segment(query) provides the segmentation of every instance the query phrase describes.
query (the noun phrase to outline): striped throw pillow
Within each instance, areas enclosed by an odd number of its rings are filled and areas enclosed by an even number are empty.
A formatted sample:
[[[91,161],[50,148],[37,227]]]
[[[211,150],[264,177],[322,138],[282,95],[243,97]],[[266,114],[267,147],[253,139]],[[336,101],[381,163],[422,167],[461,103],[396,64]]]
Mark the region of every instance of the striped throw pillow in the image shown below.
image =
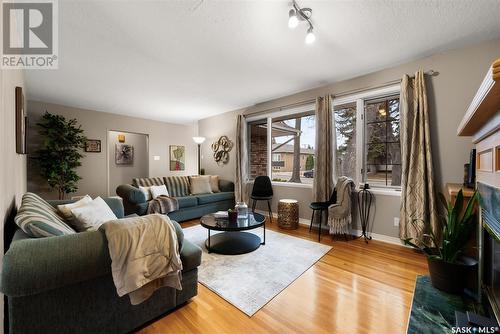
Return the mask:
[[[170,177],[165,177],[164,180],[168,190],[170,196],[175,197],[184,197],[189,195],[190,193],[190,181],[188,176],[172,176]]]
[[[150,178],[134,178],[133,181],[133,185],[136,187],[142,186],[143,187],[159,186],[164,184],[164,180],[160,177],[152,177]]]
[[[17,225],[27,234],[32,237],[45,237],[67,235],[77,233],[63,221],[57,213],[57,210],[44,200],[37,195],[32,193],[26,193],[23,197],[22,202],[17,214],[14,219]]]

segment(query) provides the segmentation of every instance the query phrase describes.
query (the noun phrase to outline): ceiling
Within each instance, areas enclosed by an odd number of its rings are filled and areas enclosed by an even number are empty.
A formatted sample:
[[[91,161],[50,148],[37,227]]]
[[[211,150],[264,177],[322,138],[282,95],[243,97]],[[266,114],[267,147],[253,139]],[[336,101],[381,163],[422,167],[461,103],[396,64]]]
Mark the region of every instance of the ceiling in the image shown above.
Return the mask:
[[[429,0],[425,1],[298,1],[301,6],[313,8],[316,42],[310,46],[304,43],[306,25],[291,30],[287,26],[289,1],[214,1],[204,0],[160,1],[75,1],[59,0],[59,70],[26,70],[28,98],[71,106],[177,123],[187,123],[210,116],[370,72],[441,51],[500,36],[500,1]]]

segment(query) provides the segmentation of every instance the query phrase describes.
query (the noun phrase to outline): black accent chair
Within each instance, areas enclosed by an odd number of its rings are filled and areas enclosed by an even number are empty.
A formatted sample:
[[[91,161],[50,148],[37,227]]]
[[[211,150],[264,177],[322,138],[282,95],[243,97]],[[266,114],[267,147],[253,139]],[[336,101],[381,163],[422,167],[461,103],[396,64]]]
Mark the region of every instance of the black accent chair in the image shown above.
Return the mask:
[[[321,228],[323,217],[323,213],[328,211],[329,206],[336,203],[336,199],[337,195],[335,187],[329,199],[329,200],[325,202],[314,202],[310,203],[309,207],[312,209],[312,216],[310,225],[309,232],[311,232],[314,219],[316,211],[319,211],[320,216],[319,220],[318,235],[318,241],[320,241],[321,235]]]
[[[267,201],[269,213],[269,219],[272,224],[272,216],[271,201],[273,197],[273,191],[271,181],[268,176],[258,176],[254,181],[252,192],[250,197],[253,201],[252,206],[252,212],[255,212],[255,209],[257,201]]]

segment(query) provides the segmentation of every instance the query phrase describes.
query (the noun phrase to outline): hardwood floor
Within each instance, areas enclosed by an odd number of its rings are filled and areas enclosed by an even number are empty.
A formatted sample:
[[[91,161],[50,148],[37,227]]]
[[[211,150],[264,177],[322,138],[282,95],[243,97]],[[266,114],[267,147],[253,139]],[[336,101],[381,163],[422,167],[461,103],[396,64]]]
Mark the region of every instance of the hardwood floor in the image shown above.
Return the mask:
[[[359,239],[346,242],[342,239],[332,241],[328,235],[323,235],[321,243],[333,246],[332,250],[253,316],[249,317],[199,283],[199,294],[184,306],[140,330],[141,334],[160,333],[361,333],[405,333],[411,304],[416,275],[429,274],[425,256],[407,248],[382,242],[372,241],[368,244]],[[298,230],[291,231],[279,230],[275,222],[267,228],[302,238],[317,241],[317,235],[314,231],[310,234],[307,228],[301,226]],[[181,224],[184,228],[198,224],[198,220]]]

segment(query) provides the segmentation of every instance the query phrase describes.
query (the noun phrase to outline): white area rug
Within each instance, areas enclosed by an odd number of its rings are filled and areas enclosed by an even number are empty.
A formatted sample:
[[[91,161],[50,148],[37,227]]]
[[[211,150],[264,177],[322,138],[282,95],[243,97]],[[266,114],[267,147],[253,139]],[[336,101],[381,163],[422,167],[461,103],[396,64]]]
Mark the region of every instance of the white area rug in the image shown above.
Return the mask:
[[[185,238],[197,245],[203,250],[202,263],[199,269],[199,282],[217,294],[249,316],[254,314],[302,274],[331,249],[331,247],[284,234],[266,230],[266,243],[253,252],[240,255],[223,255],[212,253],[208,254],[204,243],[207,237],[207,230],[200,225],[184,229]],[[249,231],[262,237],[262,228]],[[218,232],[211,231],[212,235]]]

